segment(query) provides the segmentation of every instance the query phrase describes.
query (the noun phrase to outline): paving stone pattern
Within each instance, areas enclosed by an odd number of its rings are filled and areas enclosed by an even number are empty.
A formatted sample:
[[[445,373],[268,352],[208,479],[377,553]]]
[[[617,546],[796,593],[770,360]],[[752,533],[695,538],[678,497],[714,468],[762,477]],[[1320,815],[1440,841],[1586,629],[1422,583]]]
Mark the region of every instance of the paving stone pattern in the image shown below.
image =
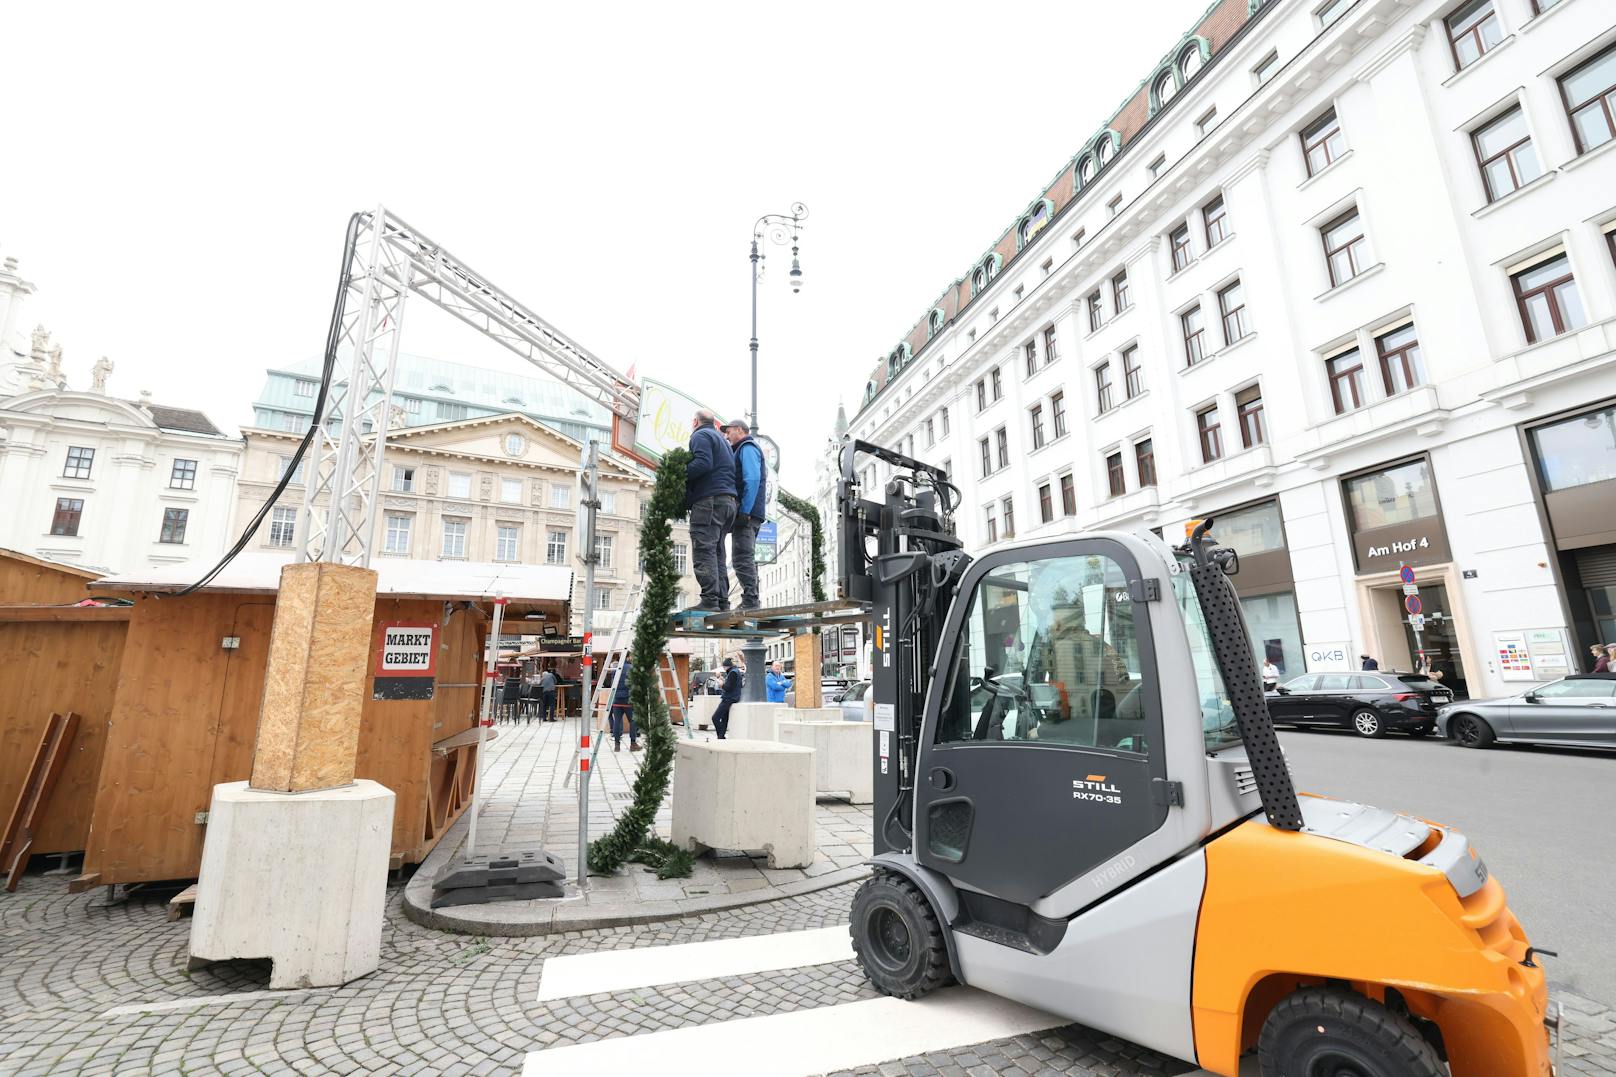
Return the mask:
[[[856,1001],[874,996],[853,962],[539,1003],[535,1001],[546,956],[699,941],[836,925],[845,921],[853,886],[656,925],[514,939],[488,939],[444,934],[419,927],[399,915],[402,886],[391,889],[380,971],[341,989],[309,991],[166,1012],[104,1016],[113,1007],[264,990],[268,969],[260,962],[230,962],[185,974],[189,921],[166,922],[164,895],[133,896],[108,908],[104,891],[67,896],[61,879],[30,875],[15,894],[0,897],[0,1074],[443,1074],[517,1074],[527,1052],[558,1045]],[[1178,1074],[1187,1066],[1106,1035],[1074,1026],[860,1069],[857,1074]],[[1567,1007],[1566,1074],[1616,1074],[1616,1021],[1608,1007],[1560,994]],[[714,1058],[713,1073],[746,1073],[745,1060]]]

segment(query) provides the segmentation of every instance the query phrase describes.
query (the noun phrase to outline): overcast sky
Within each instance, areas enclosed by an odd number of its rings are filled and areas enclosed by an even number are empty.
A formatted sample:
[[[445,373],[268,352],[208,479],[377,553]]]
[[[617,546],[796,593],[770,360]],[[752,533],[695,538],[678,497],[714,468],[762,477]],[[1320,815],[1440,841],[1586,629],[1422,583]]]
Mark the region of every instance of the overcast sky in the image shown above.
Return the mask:
[[[771,248],[761,299],[760,427],[781,442],[785,481],[806,493],[840,398],[854,411],[869,370],[1034,197],[1207,6],[1204,0],[1034,5],[867,1],[855,4],[473,4],[9,5],[2,48],[8,104],[0,124],[0,247],[38,287],[21,334],[42,321],[64,347],[70,385],[87,388],[90,365],[102,354],[113,360],[112,392],[201,408],[230,430],[248,421],[266,368],[314,356],[322,347],[348,213],[383,203],[612,364],[680,385],[727,413],[748,407],[748,240],[753,219],[801,200],[812,209],[800,254],[808,285],[794,297],[785,283],[790,251]],[[417,300],[406,318],[406,350],[517,370],[523,363]]]

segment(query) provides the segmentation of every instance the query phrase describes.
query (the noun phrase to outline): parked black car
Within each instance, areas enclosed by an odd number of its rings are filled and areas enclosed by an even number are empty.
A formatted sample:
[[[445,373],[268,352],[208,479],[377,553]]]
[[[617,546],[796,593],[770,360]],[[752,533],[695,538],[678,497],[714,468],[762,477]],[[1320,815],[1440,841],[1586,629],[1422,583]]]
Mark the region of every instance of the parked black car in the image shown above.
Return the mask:
[[[1267,694],[1268,709],[1275,724],[1302,727],[1336,727],[1349,729],[1363,737],[1380,738],[1390,729],[1422,737],[1434,731],[1438,709],[1452,701],[1452,691],[1421,674],[1380,671],[1372,672],[1306,674],[1292,679]]]

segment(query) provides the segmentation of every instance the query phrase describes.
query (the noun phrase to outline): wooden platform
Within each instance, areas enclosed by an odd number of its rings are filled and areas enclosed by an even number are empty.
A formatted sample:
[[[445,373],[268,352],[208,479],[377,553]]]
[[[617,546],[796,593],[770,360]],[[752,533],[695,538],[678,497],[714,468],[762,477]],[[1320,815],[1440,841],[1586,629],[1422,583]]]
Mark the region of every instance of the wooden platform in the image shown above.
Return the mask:
[[[686,613],[676,614],[670,623],[669,636],[714,639],[752,639],[805,632],[825,626],[864,622],[871,618],[868,604],[835,600],[745,611],[737,610],[706,614]]]

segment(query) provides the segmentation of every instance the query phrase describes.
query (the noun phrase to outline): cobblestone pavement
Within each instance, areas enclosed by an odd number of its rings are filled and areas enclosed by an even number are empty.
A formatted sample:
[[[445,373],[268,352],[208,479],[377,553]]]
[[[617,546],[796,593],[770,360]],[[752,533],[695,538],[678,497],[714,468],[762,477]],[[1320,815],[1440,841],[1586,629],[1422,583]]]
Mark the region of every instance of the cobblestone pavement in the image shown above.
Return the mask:
[[[528,1052],[567,1044],[858,1001],[874,996],[853,961],[686,984],[536,1002],[544,958],[558,955],[756,935],[843,924],[853,887],[844,885],[796,898],[655,925],[516,939],[470,938],[423,929],[399,916],[400,886],[392,888],[379,972],[340,989],[264,994],[267,965],[232,961],[187,976],[185,965],[189,921],[166,922],[164,895],[133,896],[108,908],[104,893],[66,895],[60,880],[31,875],[16,893],[0,900],[0,1074],[516,1074]],[[1185,1074],[1192,1066],[1076,1025],[858,1069],[857,1074],[1053,1074]],[[1562,995],[1569,1019],[1564,1071],[1575,1075],[1616,1073],[1616,1014],[1590,1001]],[[744,1061],[714,1058],[713,1073],[746,1073]],[[151,1004],[169,1004],[157,1012],[128,1011]]]

